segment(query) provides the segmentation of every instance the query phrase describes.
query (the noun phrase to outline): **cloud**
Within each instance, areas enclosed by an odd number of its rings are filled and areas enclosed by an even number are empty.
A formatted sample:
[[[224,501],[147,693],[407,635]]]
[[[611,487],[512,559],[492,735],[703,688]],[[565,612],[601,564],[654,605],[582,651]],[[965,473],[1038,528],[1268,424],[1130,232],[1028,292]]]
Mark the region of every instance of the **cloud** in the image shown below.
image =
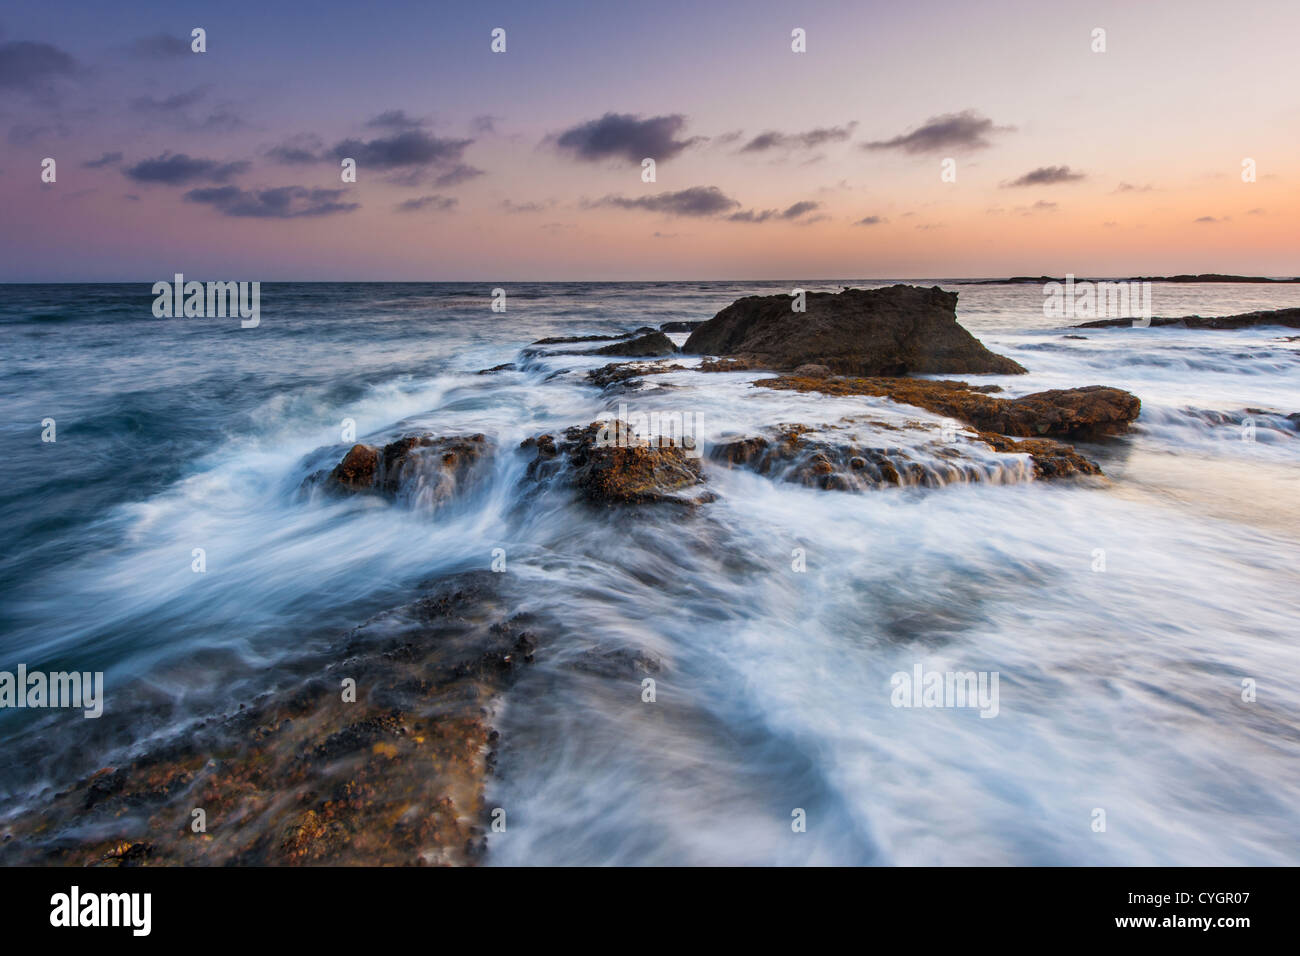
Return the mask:
[[[610,206],[626,209],[639,209],[673,216],[696,217],[706,217],[718,215],[739,207],[740,203],[724,194],[717,186],[704,187],[692,187],[678,191],[660,193],[655,195],[632,198],[617,196],[608,196],[591,204],[597,206]]]
[[[258,190],[244,190],[235,186],[193,189],[183,196],[188,201],[210,205],[226,216],[252,218],[285,219],[321,216],[352,211],[359,208],[360,203],[339,201],[345,190],[289,186]]]
[[[460,184],[469,180],[485,174],[483,170],[466,164],[457,164],[434,178],[433,185],[444,188]]]
[[[1229,221],[1229,217],[1217,218],[1213,216],[1207,215],[1195,219],[1194,222],[1200,224],[1217,224]]]
[[[191,43],[187,40],[162,33],[136,39],[130,46],[130,51],[134,56],[145,59],[165,59],[191,53]]]
[[[165,113],[172,112],[186,108],[202,100],[206,95],[206,90],[200,87],[189,91],[180,92],[160,100],[147,96],[138,97],[130,101],[131,108],[136,112],[149,113]]]
[[[19,123],[10,128],[8,135],[8,140],[11,144],[21,146],[28,146],[40,140],[58,137],[66,137],[70,135],[69,129],[60,122],[55,125],[43,124]]]
[[[557,202],[552,199],[541,201],[533,201],[518,203],[506,198],[501,204],[506,213],[517,214],[534,213],[544,211],[554,206]]]
[[[223,163],[209,159],[193,158],[184,153],[176,154],[165,153],[158,157],[144,160],[124,170],[125,175],[139,182],[173,185],[185,185],[197,182],[211,182],[222,183],[247,170],[251,164],[245,161]]]
[[[750,210],[735,213],[727,217],[729,221],[749,223],[759,223],[774,219],[787,220],[795,220],[819,208],[822,204],[812,201],[800,201],[780,211],[774,210],[765,210],[761,212]],[[814,220],[804,220],[809,223]]]
[[[1151,192],[1154,187],[1149,184],[1141,186],[1140,187],[1126,182],[1121,182],[1114,192],[1120,193],[1131,192]]]
[[[813,201],[802,201],[793,204],[782,212],[781,217],[785,219],[791,219],[799,217],[820,208],[820,203]]]
[[[1003,183],[1004,187],[1023,187],[1049,185],[1080,181],[1086,178],[1085,174],[1072,171],[1068,165],[1041,167],[1037,168],[1008,183]]]
[[[695,143],[702,142],[702,138],[678,139],[678,135],[685,125],[685,117],[679,113],[642,119],[639,115],[607,113],[602,118],[577,125],[556,135],[552,138],[557,148],[571,153],[580,160],[594,162],[615,158],[625,159],[634,164],[640,164],[643,158],[653,158],[658,162],[670,159]]]
[[[989,135],[993,133],[1013,131],[1015,127],[996,127],[992,120],[972,110],[932,117],[912,132],[886,140],[864,143],[863,148],[868,150],[899,149],[909,153],[923,153],[954,149],[978,149],[990,146]]]
[[[784,133],[776,131],[766,131],[756,136],[743,146],[740,152],[760,152],[775,149],[813,149],[828,143],[843,141],[848,139],[858,124],[854,121],[842,126],[817,128],[800,133]]]
[[[1256,207],[1247,211],[1247,215],[1265,215],[1265,209],[1260,207]]]
[[[332,149],[334,159],[354,158],[359,166],[385,170],[455,164],[460,162],[464,151],[475,140],[436,138],[421,130],[407,130],[388,137],[363,141],[355,138],[342,141]]]
[[[300,134],[281,144],[268,149],[265,155],[274,162],[285,165],[305,165],[319,162],[326,158],[320,154],[323,145],[317,136]]]
[[[209,115],[201,125],[204,130],[213,131],[229,131],[242,128],[247,125],[241,118],[229,110],[221,109]]]
[[[87,161],[83,163],[83,167],[92,169],[101,168],[119,163],[123,157],[122,152],[104,152],[99,159]]]
[[[501,118],[486,114],[473,116],[470,125],[471,130],[478,134],[493,134],[497,133],[496,124]]]
[[[0,44],[0,90],[13,90],[44,99],[53,98],[55,91],[55,80],[72,76],[77,71],[77,63],[70,55],[47,43],[19,41]]]
[[[853,225],[858,226],[872,226],[882,224],[886,224],[888,220],[878,215],[869,215],[855,222]]]
[[[437,195],[429,195],[406,200],[398,204],[394,209],[399,212],[413,212],[428,208],[438,211],[447,211],[452,209],[459,203],[456,198]]]
[[[365,123],[368,128],[377,128],[401,131],[415,129],[427,125],[427,121],[410,117],[402,109],[385,111]]]

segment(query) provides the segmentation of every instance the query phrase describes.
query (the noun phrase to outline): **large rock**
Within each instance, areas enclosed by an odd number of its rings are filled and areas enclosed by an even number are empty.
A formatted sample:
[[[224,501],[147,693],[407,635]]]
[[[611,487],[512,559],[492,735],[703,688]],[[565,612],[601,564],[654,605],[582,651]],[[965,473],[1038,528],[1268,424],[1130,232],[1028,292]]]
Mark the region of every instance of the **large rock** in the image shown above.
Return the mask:
[[[755,386],[842,395],[858,394],[883,397],[963,421],[983,431],[1028,438],[1045,437],[1088,439],[1121,433],[1140,415],[1141,400],[1125,390],[1103,386],[1043,391],[1014,399],[992,397],[985,388],[973,388],[965,382],[902,378],[842,378],[822,379],[787,376],[754,382]]]
[[[789,295],[751,296],[736,301],[692,333],[682,349],[686,353],[736,357],[754,365],[777,370],[792,370],[803,365],[822,365],[837,375],[890,376],[917,373],[966,373],[1013,374],[1027,371],[1015,361],[991,352],[956,321],[957,293],[902,284],[880,289],[806,294],[806,312],[795,313]]]

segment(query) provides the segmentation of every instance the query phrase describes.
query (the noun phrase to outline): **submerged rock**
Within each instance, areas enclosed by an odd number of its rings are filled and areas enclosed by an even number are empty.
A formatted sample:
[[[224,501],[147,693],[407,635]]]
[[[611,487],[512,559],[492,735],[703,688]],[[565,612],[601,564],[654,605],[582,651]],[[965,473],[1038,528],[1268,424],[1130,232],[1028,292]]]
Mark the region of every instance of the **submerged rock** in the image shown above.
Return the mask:
[[[677,353],[678,349],[666,335],[657,331],[651,332],[631,340],[617,343],[595,350],[594,354],[633,357],[654,356]]]
[[[709,458],[784,481],[827,490],[864,491],[892,487],[942,487],[950,484],[1016,480],[1065,478],[1077,475],[1101,475],[1101,469],[1069,446],[1049,439],[1016,440],[991,433],[962,436],[962,442],[941,440],[912,448],[867,443],[851,435],[841,435],[834,430],[814,430],[800,424],[778,428],[771,436],[748,437],[715,444]],[[991,461],[987,454],[976,454],[972,439],[1002,454],[1029,455],[1029,471],[1019,462]]]
[[[885,397],[893,401],[912,405],[965,422],[981,430],[1019,437],[1095,438],[1121,433],[1139,416],[1141,400],[1127,391],[1102,385],[1039,392],[1014,399],[990,397],[988,388],[976,389],[964,382],[905,378],[844,378],[814,379],[785,376],[754,382],[756,386],[840,395],[856,394]]]
[[[789,371],[805,365],[825,366],[834,374],[865,376],[904,375],[910,373],[969,373],[1014,374],[1027,371],[1018,362],[990,351],[956,321],[957,293],[902,284],[874,290],[846,289],[839,293],[809,292],[806,296],[807,312],[795,313],[789,295],[751,296],[736,301],[694,331],[681,350],[687,353],[734,357],[758,367]]]
[[[1279,310],[1259,311],[1228,316],[1204,317],[1197,315],[1178,317],[1153,317],[1150,321],[1150,327],[1176,327],[1194,329],[1227,330],[1258,326],[1276,326],[1300,328],[1300,308],[1288,308]],[[1080,328],[1132,327],[1136,320],[1132,318],[1091,320],[1073,327]]]
[[[700,494],[697,489],[705,480],[698,458],[674,439],[666,437],[650,445],[630,432],[621,421],[611,420],[568,428],[560,440],[549,434],[526,440],[520,447],[536,452],[526,471],[529,478],[541,481],[561,476],[575,486],[589,502],[602,505],[637,504],[665,502],[694,505],[713,498],[707,493]]]
[[[546,624],[513,610],[523,598],[506,593],[504,576],[480,571],[448,580],[427,596],[366,623],[319,652],[285,663],[283,687],[217,713],[169,737],[156,731],[160,715],[145,708],[122,726],[138,733],[138,755],[47,795],[36,808],[10,816],[0,858],[5,865],[460,865],[477,863],[486,849],[484,835],[492,820],[484,796],[501,738],[490,722],[493,704],[532,661]],[[204,809],[206,832],[191,830],[193,808]],[[343,693],[348,680],[355,682],[355,700]]]
[[[531,342],[532,346],[593,342],[600,341],[618,341],[627,339],[637,334],[636,332],[624,332],[616,334],[599,334],[580,336],[559,336],[547,337]]]

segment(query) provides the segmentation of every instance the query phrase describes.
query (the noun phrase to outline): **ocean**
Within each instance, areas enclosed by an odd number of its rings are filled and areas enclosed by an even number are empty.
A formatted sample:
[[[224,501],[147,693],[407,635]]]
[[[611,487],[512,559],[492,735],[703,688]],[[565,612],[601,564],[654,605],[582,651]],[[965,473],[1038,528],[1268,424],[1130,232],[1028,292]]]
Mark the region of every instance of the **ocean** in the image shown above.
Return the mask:
[[[1020,361],[1029,375],[976,377],[1013,395],[1090,384],[1118,386],[1140,396],[1143,413],[1128,436],[1077,446],[1107,472],[1107,482],[1044,482],[1012,470],[992,481],[837,494],[705,461],[712,501],[688,511],[664,506],[595,509],[561,489],[529,490],[520,442],[628,407],[694,415],[705,445],[781,423],[826,424],[866,412],[895,423],[936,418],[880,399],[753,389],[762,372],[667,372],[636,392],[597,389],[582,374],[613,361],[571,344],[521,351],[542,336],[610,334],[673,321],[703,321],[742,295],[889,284],[848,278],[833,281],[572,283],[263,283],[258,327],[228,318],[154,318],[150,284],[0,285],[4,449],[0,504],[0,669],[103,671],[106,701],[97,721],[71,710],[0,710],[0,827],[76,781],[276,688],[290,660],[415,597],[430,582],[491,566],[496,548],[534,610],[560,623],[493,717],[502,741],[487,803],[509,809],[509,829],[487,834],[487,864],[1300,864],[1300,435],[1300,345],[1292,330],[1070,329],[1044,315],[1042,287],[920,281],[959,291],[958,320],[992,350]],[[346,453],[355,439],[377,445],[412,432],[487,435],[496,450],[478,488],[449,502],[328,497],[304,492],[304,480]],[[999,704],[993,720],[972,709],[892,706],[891,678],[915,669],[998,674]],[[1156,315],[1222,315],[1295,306],[1299,286],[1155,284]],[[641,678],[589,665],[621,654],[652,662],[657,699],[643,701]],[[506,311],[492,311],[494,285],[506,289]]]

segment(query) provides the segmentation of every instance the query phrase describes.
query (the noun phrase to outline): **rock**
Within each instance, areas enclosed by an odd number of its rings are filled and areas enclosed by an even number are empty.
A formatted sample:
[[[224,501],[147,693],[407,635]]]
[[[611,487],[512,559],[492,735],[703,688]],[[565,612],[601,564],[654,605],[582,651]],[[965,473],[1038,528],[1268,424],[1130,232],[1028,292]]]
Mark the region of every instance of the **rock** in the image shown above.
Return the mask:
[[[567,336],[547,337],[534,341],[531,346],[580,343],[602,341],[618,341],[630,338],[639,333],[635,332],[625,332],[617,334],[604,334],[581,336]]]
[[[1034,467],[1035,477],[1042,479],[1054,479],[1084,475],[1103,475],[1102,469],[1094,462],[1079,454],[1072,446],[1049,439],[1035,439],[1017,440],[989,432],[979,432],[979,438],[998,452],[1030,455]]]
[[[691,332],[704,323],[701,321],[671,321],[660,324],[659,331],[672,333]]]
[[[625,362],[623,363],[612,363],[590,371],[585,375],[589,382],[602,388],[607,388],[612,385],[632,383],[635,388],[635,380],[645,376],[673,371],[686,371],[686,367],[676,363],[672,364],[636,362]]]
[[[760,367],[789,371],[808,364],[826,366],[833,374],[863,376],[904,375],[910,373],[966,373],[1015,374],[1027,371],[1017,362],[989,351],[956,321],[957,293],[902,284],[874,290],[847,289],[839,293],[807,292],[805,313],[794,313],[789,295],[751,296],[736,301],[694,331],[683,347],[683,352],[740,358]]]
[[[707,373],[718,372],[731,372],[752,370],[753,366],[748,360],[725,358],[718,359],[704,358],[696,370]]]
[[[633,357],[655,356],[675,353],[679,350],[663,332],[653,331],[637,338],[596,349],[593,354]]]
[[[9,807],[0,865],[218,866],[319,865],[473,865],[483,857],[482,827],[491,817],[485,793],[502,739],[489,720],[501,697],[528,667],[540,642],[557,624],[548,616],[515,610],[528,599],[500,575],[485,571],[445,579],[423,598],[372,619],[322,646],[313,633],[299,654],[277,665],[278,690],[251,697],[235,712],[224,699],[203,719],[180,721],[170,738],[161,729],[174,713],[151,711],[144,695],[123,697],[121,744],[135,755],[124,765],[61,784],[28,808]],[[205,809],[209,831],[198,835],[187,826],[194,806]],[[343,701],[340,688],[348,678],[355,681],[355,700]]]
[[[378,449],[368,445],[355,444],[330,474],[329,479],[337,486],[348,491],[358,491],[368,489],[374,484],[380,458]]]
[[[1178,327],[1192,329],[1228,330],[1256,326],[1276,326],[1300,328],[1300,307],[1266,311],[1260,311],[1220,317],[1203,317],[1195,315],[1176,318],[1166,317],[1152,317],[1150,327]],[[1084,328],[1132,327],[1136,320],[1132,318],[1120,318],[1089,321],[1073,327]]]
[[[477,374],[482,375],[487,374],[491,374],[503,371],[513,371],[518,368],[514,362],[498,364],[490,368],[480,370]]]
[[[1020,437],[1054,437],[1087,439],[1122,433],[1139,415],[1142,402],[1135,396],[1118,388],[1095,386],[1039,392],[1014,399],[995,398],[962,382],[903,378],[808,379],[786,376],[754,382],[755,386],[842,395],[858,394],[884,397],[966,422],[980,430]]]
[[[811,364],[807,364],[798,367],[793,372],[794,376],[809,378],[828,378],[831,374],[830,369],[823,365]]]
[[[973,483],[1004,479],[1007,472],[1027,480],[1031,474],[1015,463],[990,469],[986,456],[977,456],[968,451],[970,438],[963,435],[960,443],[937,441],[918,450],[889,446],[868,445],[851,437],[840,438],[832,429],[810,436],[808,426],[783,426],[771,437],[749,437],[719,443],[711,450],[710,458],[791,483],[837,491],[865,491],[898,486],[934,488],[956,483]],[[1101,469],[1069,446],[1045,438],[1019,441],[991,433],[978,433],[973,438],[1000,453],[1029,455],[1034,479],[1055,479],[1081,475],[1101,475]]]
[[[333,491],[347,493],[371,493],[393,498],[404,496],[422,504],[438,505],[472,484],[480,464],[490,451],[490,444],[483,434],[437,437],[425,434],[404,437],[379,448],[363,444],[354,445],[325,479],[325,485]],[[318,481],[320,476],[315,474],[308,482]]]
[[[567,429],[561,441],[548,434],[527,440],[520,447],[536,450],[536,454],[527,471],[528,477],[537,481],[549,480],[561,474],[592,503],[606,505],[666,502],[693,505],[712,498],[708,495],[683,494],[705,482],[698,458],[669,437],[655,444],[647,444],[616,419]]]

